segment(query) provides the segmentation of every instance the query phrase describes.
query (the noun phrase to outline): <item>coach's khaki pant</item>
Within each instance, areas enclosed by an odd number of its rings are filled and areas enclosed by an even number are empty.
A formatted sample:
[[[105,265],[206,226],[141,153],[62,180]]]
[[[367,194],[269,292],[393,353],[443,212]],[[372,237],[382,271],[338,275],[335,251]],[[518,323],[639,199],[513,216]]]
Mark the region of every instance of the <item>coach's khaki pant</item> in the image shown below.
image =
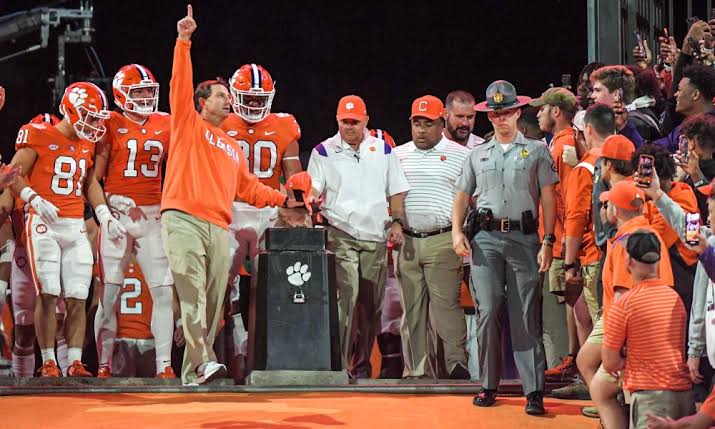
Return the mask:
[[[424,238],[413,238],[406,235],[399,258],[398,265],[401,288],[401,298],[404,311],[401,328],[406,377],[420,377],[425,375],[428,352],[428,319],[434,322],[433,328],[443,343],[447,371],[451,372],[457,364],[461,364],[466,370],[468,366],[465,348],[466,336],[466,324],[463,310],[459,303],[462,274],[462,258],[455,254],[452,248],[452,240],[450,231],[442,234]]]
[[[214,341],[222,316],[222,308],[227,283],[229,266],[228,249],[228,231],[182,211],[168,210],[162,214],[162,233],[165,249],[174,278],[176,291],[180,304],[181,317],[186,344],[181,376],[183,383],[195,382],[197,367],[203,363],[217,360],[213,347]]]
[[[347,369],[351,359],[351,335],[355,306],[359,293],[361,302],[365,311],[365,326],[361,326],[359,335],[364,337],[355,342],[373,345],[376,327],[379,323],[381,318],[381,309],[386,279],[387,251],[386,242],[376,242],[357,239],[339,229],[329,226],[327,248],[335,254],[339,324],[342,364],[343,368]]]

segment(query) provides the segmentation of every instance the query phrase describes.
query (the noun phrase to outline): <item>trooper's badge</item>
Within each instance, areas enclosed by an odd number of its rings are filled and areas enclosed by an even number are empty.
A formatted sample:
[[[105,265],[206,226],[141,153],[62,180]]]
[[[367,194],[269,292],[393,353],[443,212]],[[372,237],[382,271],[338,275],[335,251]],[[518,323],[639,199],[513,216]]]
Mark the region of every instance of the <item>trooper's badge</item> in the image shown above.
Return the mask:
[[[523,158],[527,158],[529,155],[529,151],[526,149],[522,149],[520,153],[520,156]]]
[[[498,91],[494,94],[493,100],[494,98],[494,102],[498,104],[502,102],[504,98],[502,93]]]

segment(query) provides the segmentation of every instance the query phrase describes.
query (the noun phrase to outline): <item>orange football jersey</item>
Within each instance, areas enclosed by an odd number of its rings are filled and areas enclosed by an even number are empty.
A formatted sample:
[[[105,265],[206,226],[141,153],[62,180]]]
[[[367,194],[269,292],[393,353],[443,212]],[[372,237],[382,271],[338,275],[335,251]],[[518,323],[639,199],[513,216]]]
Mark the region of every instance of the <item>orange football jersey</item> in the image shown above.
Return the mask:
[[[84,218],[84,206],[83,187],[87,172],[93,165],[95,147],[93,143],[83,139],[71,140],[60,133],[55,127],[44,123],[40,124],[27,124],[20,128],[16,142],[16,149],[29,148],[36,152],[37,157],[33,166],[27,175],[34,191],[41,197],[55,205],[59,210],[59,216],[69,218]],[[34,214],[34,209],[30,208],[30,212]]]
[[[160,112],[154,113],[148,116],[145,122],[141,125],[129,119],[121,113],[112,111],[110,117],[106,124],[107,128],[107,134],[101,143],[111,145],[111,152],[104,178],[104,189],[106,193],[122,195],[133,199],[137,205],[151,205],[160,204],[161,200],[162,178],[162,162],[168,152],[171,132],[170,121],[170,115]]]
[[[130,263],[125,272],[125,280],[119,297],[120,303],[117,318],[117,338],[146,339],[152,339],[151,324],[152,309],[153,305],[151,295],[147,284],[138,264]]]
[[[287,146],[293,141],[298,141],[301,136],[300,128],[293,115],[281,113],[272,113],[260,122],[253,124],[247,122],[233,112],[224,121],[221,126],[225,132],[239,143],[247,161],[249,171],[256,176],[265,185],[280,189],[280,178],[282,174],[282,159]]]

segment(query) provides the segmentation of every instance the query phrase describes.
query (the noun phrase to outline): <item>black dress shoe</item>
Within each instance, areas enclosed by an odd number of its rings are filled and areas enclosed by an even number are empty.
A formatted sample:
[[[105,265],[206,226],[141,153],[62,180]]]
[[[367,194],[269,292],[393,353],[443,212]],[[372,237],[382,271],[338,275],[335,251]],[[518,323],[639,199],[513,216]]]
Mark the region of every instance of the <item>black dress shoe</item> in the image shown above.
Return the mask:
[[[473,401],[473,405],[481,407],[488,407],[492,405],[496,402],[497,389],[488,389],[482,388],[478,395],[474,397]]]
[[[527,395],[527,403],[525,408],[525,412],[530,415],[541,415],[545,414],[545,410],[543,400],[543,392],[539,391],[535,391]]]
[[[465,367],[460,364],[456,364],[452,370],[449,375],[449,379],[454,380],[467,380],[471,379],[470,373]]]

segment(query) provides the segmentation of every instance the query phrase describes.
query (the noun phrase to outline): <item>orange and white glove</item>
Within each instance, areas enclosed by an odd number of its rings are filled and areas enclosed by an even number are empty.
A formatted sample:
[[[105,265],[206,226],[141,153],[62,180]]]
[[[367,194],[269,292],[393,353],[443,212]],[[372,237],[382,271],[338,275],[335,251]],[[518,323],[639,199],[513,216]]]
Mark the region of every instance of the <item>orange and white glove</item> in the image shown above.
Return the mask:
[[[28,186],[22,189],[20,196],[22,200],[30,204],[33,208],[36,214],[40,217],[42,221],[48,224],[51,224],[58,220],[59,216],[59,209],[54,205],[37,194],[33,189]]]
[[[107,205],[102,204],[97,206],[94,210],[103,232],[110,240],[114,241],[119,239],[126,234],[126,229],[120,222],[113,217]]]
[[[120,195],[114,194],[110,194],[107,199],[108,204],[114,209],[119,212],[126,215],[132,208],[136,207],[136,204],[133,199]]]

